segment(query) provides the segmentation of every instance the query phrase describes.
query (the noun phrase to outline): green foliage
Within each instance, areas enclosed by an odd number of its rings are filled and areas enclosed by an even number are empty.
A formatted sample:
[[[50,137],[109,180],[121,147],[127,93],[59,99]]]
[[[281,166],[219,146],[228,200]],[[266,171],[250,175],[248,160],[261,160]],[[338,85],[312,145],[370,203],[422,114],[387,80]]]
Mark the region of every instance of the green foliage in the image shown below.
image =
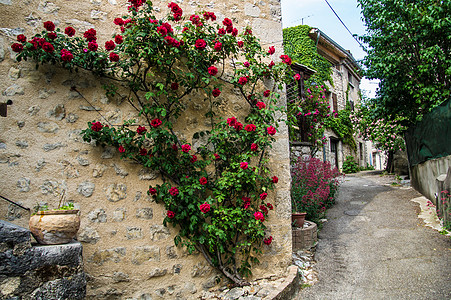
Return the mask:
[[[369,45],[368,50],[364,63],[367,68],[365,77],[381,79],[376,100],[372,100],[375,109],[376,119],[384,118],[389,121],[398,120],[404,125],[409,126],[422,118],[422,116],[451,96],[451,1],[427,0],[423,1],[389,0],[359,0],[368,34],[360,38]]]
[[[189,253],[198,252],[214,267],[238,285],[247,284],[242,276],[249,276],[261,253],[262,243],[270,245],[273,237],[267,237],[265,222],[273,208],[267,194],[279,180],[271,175],[266,154],[274,141],[278,121],[274,117],[280,95],[276,91],[282,89],[285,81],[294,77],[287,60],[273,65],[268,63],[272,58],[267,49],[263,49],[249,27],[237,36],[230,25],[230,33],[221,33],[222,24],[214,23],[213,13],[202,12],[188,20],[177,13],[181,11],[177,4],[171,3],[172,12],[162,19],[156,18],[150,1],[143,5],[138,1],[130,1],[134,5],[120,21],[123,33],[114,36],[114,49],[93,48],[86,37],[68,37],[57,29],[55,38],[51,39],[45,31],[30,40],[50,44],[55,50],[45,52],[41,47],[35,48],[33,42],[22,42],[25,48],[18,54],[17,59],[35,59],[39,64],[56,63],[69,70],[86,69],[112,80],[104,87],[108,96],[119,94],[124,85],[129,88],[127,101],[137,112],[141,123],[129,119],[119,126],[93,120],[82,133],[84,141],[101,146],[111,146],[117,149],[122,159],[133,161],[159,173],[162,179],[161,184],[149,187],[148,194],[168,211],[163,223],[179,229],[174,241],[176,245],[185,246]],[[174,129],[178,119],[186,113],[186,108],[190,97],[204,98],[207,108],[206,117],[211,127],[194,134],[194,138],[203,137],[206,142],[195,148]],[[217,97],[226,87],[237,90],[247,108],[241,116],[231,116],[225,120],[217,116],[220,103]]]
[[[312,28],[307,25],[301,25],[283,29],[284,51],[292,58],[294,62],[305,65],[317,71],[311,78],[309,82],[315,82],[319,85],[324,85],[328,82],[333,85],[331,64],[323,57],[317,53],[316,43],[308,35]]]
[[[360,171],[360,169],[358,165],[355,161],[353,156],[347,156],[343,164],[342,170],[344,174],[356,173]]]
[[[354,127],[351,121],[350,117],[351,113],[350,110],[341,110],[336,113],[335,118],[329,118],[325,119],[324,123],[325,127],[332,129],[344,143],[348,144],[352,149],[356,150],[357,146],[354,137]]]

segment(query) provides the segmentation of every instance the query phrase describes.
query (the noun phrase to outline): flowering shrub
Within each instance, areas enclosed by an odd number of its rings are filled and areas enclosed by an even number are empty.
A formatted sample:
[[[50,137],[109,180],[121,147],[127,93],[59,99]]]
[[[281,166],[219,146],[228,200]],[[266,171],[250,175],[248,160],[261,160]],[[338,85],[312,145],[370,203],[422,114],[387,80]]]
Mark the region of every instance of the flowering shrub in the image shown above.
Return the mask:
[[[174,240],[176,245],[184,245],[190,252],[199,251],[211,265],[237,284],[247,284],[243,277],[251,274],[251,264],[257,263],[262,244],[270,245],[274,239],[265,235],[265,222],[274,206],[267,201],[268,193],[279,180],[268,170],[266,152],[274,140],[277,128],[274,112],[285,78],[292,78],[289,56],[284,55],[280,63],[273,63],[274,47],[263,49],[249,27],[240,33],[229,18],[217,23],[215,13],[204,11],[186,18],[181,8],[175,3],[168,4],[169,14],[163,19],[155,18],[151,1],[130,0],[128,15],[114,20],[119,32],[101,46],[94,28],[80,34],[68,26],[63,32],[47,21],[43,32],[29,39],[22,37],[12,47],[18,61],[31,58],[40,63],[56,63],[70,70],[85,69],[112,80],[106,95],[115,95],[122,85],[130,89],[127,100],[140,116],[140,121],[130,120],[119,126],[92,121],[83,132],[83,140],[116,147],[122,158],[131,160],[160,173],[163,183],[148,187],[148,194],[158,203],[162,203],[167,211],[163,224],[170,224],[180,229]],[[210,130],[198,132],[192,138],[206,137],[207,143],[195,148],[173,130],[178,118],[184,114],[188,98],[194,95],[204,98],[209,108],[205,115],[211,125]],[[230,116],[226,121],[217,116],[218,97],[227,86],[237,90],[248,107],[244,116]]]
[[[441,191],[440,198],[441,204],[442,205],[438,206],[442,208],[438,211],[437,210],[438,217],[442,220],[443,224],[443,228],[447,230],[447,231],[451,231],[451,193],[447,190],[443,190],[445,191]]]
[[[335,202],[335,197],[344,175],[339,172],[337,168],[332,169],[329,161],[323,162],[316,158],[310,158],[306,161],[299,157],[292,169],[292,188],[291,192],[292,200],[292,208],[293,212],[307,212],[306,218],[314,222],[318,222],[324,215],[326,209],[331,207]]]
[[[360,171],[360,169],[353,156],[346,156],[344,163],[343,161],[343,165],[342,169],[343,173],[348,174],[352,173],[356,173]]]

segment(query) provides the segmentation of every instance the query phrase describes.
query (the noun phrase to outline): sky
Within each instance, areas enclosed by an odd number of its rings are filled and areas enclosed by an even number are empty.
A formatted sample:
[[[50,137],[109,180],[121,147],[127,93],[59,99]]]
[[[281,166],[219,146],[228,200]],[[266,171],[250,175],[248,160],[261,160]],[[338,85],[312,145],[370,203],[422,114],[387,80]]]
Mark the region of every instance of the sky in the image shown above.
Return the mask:
[[[291,27],[303,24],[318,28],[345,49],[350,50],[354,58],[358,61],[365,57],[365,52],[346,29],[327,4],[325,0],[281,0],[282,10],[282,24],[284,28]],[[365,26],[362,20],[361,10],[358,6],[357,0],[328,0],[329,3],[347,27],[353,34],[362,35],[365,33]],[[361,83],[360,88],[367,97],[374,97],[378,85],[377,81],[370,81],[364,78]]]

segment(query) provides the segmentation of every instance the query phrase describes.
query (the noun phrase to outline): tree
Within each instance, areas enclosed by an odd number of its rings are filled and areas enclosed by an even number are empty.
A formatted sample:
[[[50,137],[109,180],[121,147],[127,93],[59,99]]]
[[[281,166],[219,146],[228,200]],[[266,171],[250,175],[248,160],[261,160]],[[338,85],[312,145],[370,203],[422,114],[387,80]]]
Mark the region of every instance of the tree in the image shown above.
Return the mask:
[[[401,118],[403,125],[409,126],[420,120],[425,113],[451,96],[451,0],[358,0],[368,33],[360,38],[369,45],[368,54],[364,60],[364,64],[367,68],[366,76],[371,79],[380,78],[380,84],[377,96],[373,101],[375,111],[377,119],[384,118],[387,122]]]

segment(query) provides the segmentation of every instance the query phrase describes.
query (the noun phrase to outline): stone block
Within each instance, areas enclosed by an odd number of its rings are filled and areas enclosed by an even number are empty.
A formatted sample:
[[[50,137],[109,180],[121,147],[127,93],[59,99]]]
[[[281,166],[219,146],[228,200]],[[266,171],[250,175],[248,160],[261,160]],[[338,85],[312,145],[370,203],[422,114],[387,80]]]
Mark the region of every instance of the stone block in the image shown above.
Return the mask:
[[[136,216],[138,219],[142,219],[149,220],[153,218],[153,209],[149,207],[145,208],[140,208],[136,210]]]
[[[107,194],[107,199],[112,202],[117,202],[126,198],[127,196],[126,192],[127,190],[127,185],[125,184],[119,184],[115,183],[108,186],[105,190],[106,196]]]
[[[132,258],[131,261],[133,264],[140,265],[148,261],[160,261],[160,248],[157,246],[141,246],[135,248],[132,254]]]
[[[135,239],[142,239],[143,237],[142,229],[138,227],[127,227],[126,234],[126,238],[130,240]]]
[[[168,238],[170,235],[169,229],[166,227],[162,225],[152,225],[150,228],[150,237],[152,241],[157,241]]]

